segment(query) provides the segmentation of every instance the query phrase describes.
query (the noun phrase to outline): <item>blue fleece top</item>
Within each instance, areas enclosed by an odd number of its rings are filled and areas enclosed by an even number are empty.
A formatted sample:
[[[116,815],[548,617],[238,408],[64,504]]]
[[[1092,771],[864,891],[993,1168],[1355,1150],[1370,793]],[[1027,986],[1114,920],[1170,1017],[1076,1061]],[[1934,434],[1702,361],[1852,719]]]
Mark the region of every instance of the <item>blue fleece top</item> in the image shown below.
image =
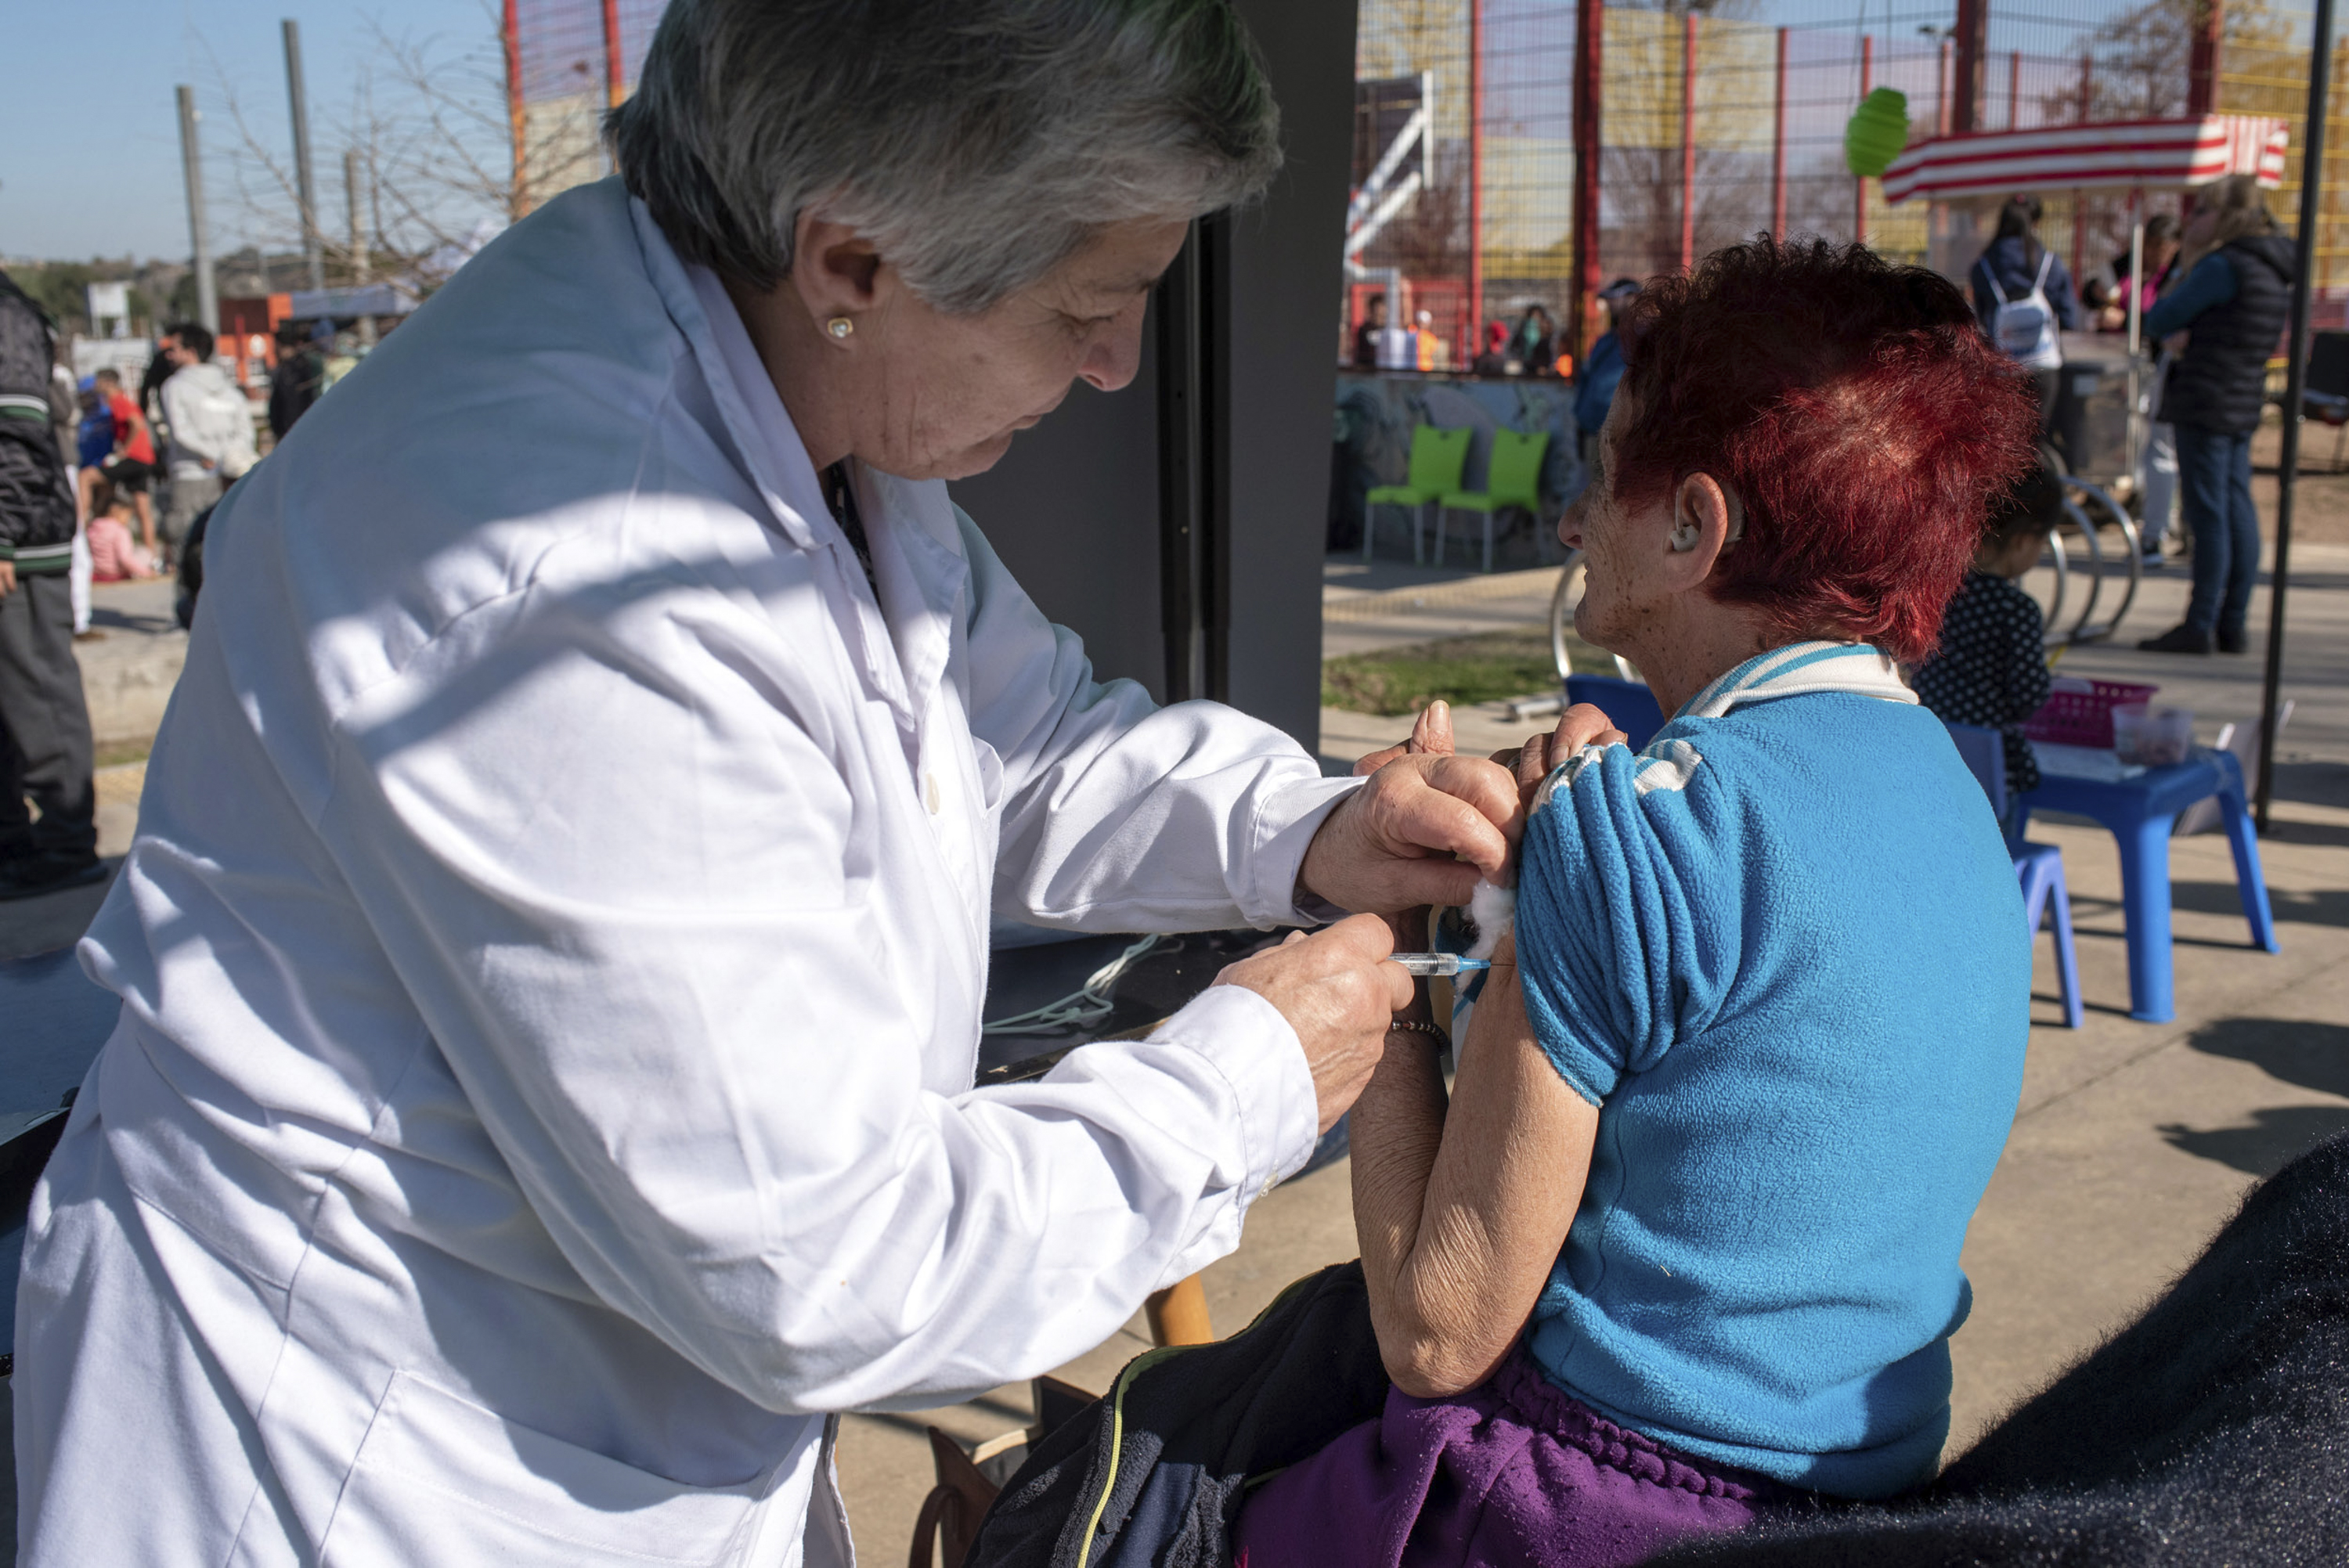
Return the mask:
[[[1585,432],[1595,434],[1603,428],[1615,392],[1626,370],[1619,337],[1611,330],[1596,340],[1588,352],[1576,396],[1574,412],[1578,426]]]
[[[1532,1323],[1527,1347],[1554,1382],[1610,1418],[1686,1452],[1836,1495],[1880,1498],[1930,1476],[1950,1425],[1949,1340],[1971,1305],[1959,1259],[1967,1224],[2002,1150],[2021,1090],[2032,958],[2015,874],[1987,800],[1946,734],[1872,647],[1810,642],[1743,664],[1691,701],[1642,750],[1588,748],[1551,775],[1537,798],[1525,838],[1516,925],[1528,1011],[1539,1041],[1569,1085],[1601,1110],[1585,1195]]]

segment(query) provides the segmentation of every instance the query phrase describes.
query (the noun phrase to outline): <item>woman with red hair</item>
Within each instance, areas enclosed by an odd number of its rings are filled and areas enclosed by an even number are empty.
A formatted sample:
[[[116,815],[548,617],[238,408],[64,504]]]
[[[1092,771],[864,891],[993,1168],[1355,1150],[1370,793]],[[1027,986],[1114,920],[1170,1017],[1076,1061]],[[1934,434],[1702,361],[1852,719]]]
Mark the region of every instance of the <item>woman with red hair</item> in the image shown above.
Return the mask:
[[[1755,241],[1645,289],[1626,312],[1627,370],[1602,436],[1600,469],[1560,531],[1588,560],[1580,634],[1637,664],[1671,721],[1636,755],[1587,707],[1517,758],[1529,804],[1515,918],[1464,1030],[1448,1098],[1424,1011],[1403,1016],[1353,1114],[1353,1196],[1372,1324],[1393,1387],[1383,1413],[1265,1482],[1239,1515],[1235,1543],[1247,1568],[1309,1563],[1631,1564],[1679,1537],[1730,1530],[1804,1493],[1882,1498],[1929,1478],[1950,1427],[1948,1339],[1970,1306],[1959,1252],[2013,1118],[2027,1039],[2030,947],[2012,867],[1985,798],[1898,668],[1927,655],[1983,530],[1988,503],[2033,459],[2033,404],[1948,282],[1854,248]]]

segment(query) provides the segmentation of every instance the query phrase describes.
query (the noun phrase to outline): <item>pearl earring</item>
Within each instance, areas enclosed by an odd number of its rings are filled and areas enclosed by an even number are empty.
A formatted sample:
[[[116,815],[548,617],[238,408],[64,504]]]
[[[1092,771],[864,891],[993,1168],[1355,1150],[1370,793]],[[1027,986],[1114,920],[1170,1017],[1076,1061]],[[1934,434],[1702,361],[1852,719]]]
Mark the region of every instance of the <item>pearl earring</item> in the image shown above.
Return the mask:
[[[832,318],[825,323],[825,329],[832,337],[837,340],[843,340],[850,336],[854,330],[854,324],[851,319],[843,315]]]

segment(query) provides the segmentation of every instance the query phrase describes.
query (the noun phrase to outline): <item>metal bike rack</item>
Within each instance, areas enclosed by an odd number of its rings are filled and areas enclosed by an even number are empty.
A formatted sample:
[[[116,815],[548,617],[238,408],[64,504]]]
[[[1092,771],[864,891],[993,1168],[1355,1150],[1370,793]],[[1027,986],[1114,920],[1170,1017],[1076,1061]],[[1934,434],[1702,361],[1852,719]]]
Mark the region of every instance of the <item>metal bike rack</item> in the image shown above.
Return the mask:
[[[2109,621],[2092,624],[2088,619],[2097,595],[2092,587],[2089,603],[2067,640],[2076,643],[2106,640],[2113,635],[2132,607],[2142,581],[2141,537],[2134,518],[2102,488],[2074,477],[2064,481],[2070,489],[2080,493],[2111,519],[2121,531],[2127,567],[2121,602]],[[2092,543],[2092,555],[2097,563],[2098,587],[2102,586],[2101,552],[2093,548],[2102,526],[2082,511],[2081,520]]]

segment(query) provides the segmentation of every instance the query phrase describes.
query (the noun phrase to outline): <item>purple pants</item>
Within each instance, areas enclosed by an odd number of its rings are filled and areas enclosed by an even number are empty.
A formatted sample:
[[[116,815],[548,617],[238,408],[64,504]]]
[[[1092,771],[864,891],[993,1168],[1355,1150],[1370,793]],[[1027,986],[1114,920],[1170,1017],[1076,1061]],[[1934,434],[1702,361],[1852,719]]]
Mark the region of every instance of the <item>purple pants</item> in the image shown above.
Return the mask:
[[[1485,1385],[1450,1400],[1422,1400],[1391,1391],[1383,1416],[1343,1433],[1310,1459],[1277,1474],[1252,1495],[1236,1522],[1235,1568],[1627,1568],[1685,1536],[1731,1532],[1793,1493],[1766,1479],[1686,1457],[1603,1418],[1548,1382],[1520,1347]]]

